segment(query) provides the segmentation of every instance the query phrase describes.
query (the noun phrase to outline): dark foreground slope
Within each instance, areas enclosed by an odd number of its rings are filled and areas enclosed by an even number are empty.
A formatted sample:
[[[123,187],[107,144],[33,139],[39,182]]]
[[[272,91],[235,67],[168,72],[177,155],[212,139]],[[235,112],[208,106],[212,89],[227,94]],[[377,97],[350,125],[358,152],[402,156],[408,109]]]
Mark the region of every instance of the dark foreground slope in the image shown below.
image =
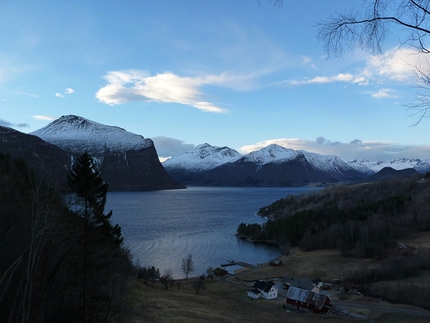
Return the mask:
[[[7,127],[0,126],[0,153],[6,154],[10,155],[13,159],[21,159],[27,162],[28,166],[33,169],[41,172],[47,177],[51,184],[55,186],[65,187],[67,184],[67,172],[69,171],[71,162],[71,155],[60,148],[54,145],[44,141],[36,136],[28,135]]]

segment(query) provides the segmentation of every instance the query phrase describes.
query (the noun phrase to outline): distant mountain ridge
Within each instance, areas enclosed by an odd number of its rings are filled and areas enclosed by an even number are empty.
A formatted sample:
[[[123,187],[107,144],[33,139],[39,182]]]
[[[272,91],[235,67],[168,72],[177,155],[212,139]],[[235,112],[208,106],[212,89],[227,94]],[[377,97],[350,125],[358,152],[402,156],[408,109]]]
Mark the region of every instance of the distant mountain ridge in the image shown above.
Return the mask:
[[[163,162],[163,165],[169,174],[178,181],[186,185],[199,182],[202,174],[219,166],[226,163],[232,162],[242,157],[240,153],[233,149],[226,147],[215,147],[206,143],[201,145],[196,146],[194,150],[182,154],[169,159]]]
[[[430,172],[430,158],[425,159],[411,158],[401,158],[399,159],[395,159],[388,161],[370,161],[365,159],[359,160],[355,159],[348,162],[349,165],[359,170],[368,169],[374,174],[380,171],[384,168],[388,167],[398,171],[411,168],[415,170],[419,173],[424,174],[427,172]]]
[[[172,158],[163,163],[166,169],[173,177],[187,185],[206,186],[298,186],[309,185],[313,183],[330,183],[342,181],[354,181],[362,179],[364,175],[346,163],[336,156],[330,156],[302,151],[298,151],[273,144],[243,156],[238,153],[230,154],[231,158],[224,159],[219,157],[215,158],[206,156],[206,158],[225,161],[212,168],[197,165],[206,163],[204,158],[195,158],[206,154],[201,151],[210,151],[217,155],[220,151],[227,151],[231,152],[231,148],[224,147],[221,149],[205,144],[196,147],[194,151]]]
[[[15,158],[23,158],[33,167],[46,170],[53,177],[57,177],[56,182],[65,182],[65,177],[77,155],[85,151],[89,152],[98,164],[103,177],[109,184],[111,190],[150,190],[184,188],[184,185],[205,186],[293,186],[322,185],[341,182],[351,183],[366,180],[380,180],[387,177],[402,176],[412,176],[417,172],[422,174],[430,171],[430,159],[396,159],[386,162],[380,161],[354,160],[346,162],[333,155],[325,155],[282,147],[274,144],[244,155],[229,147],[215,147],[206,143],[198,146],[193,150],[167,160],[161,165],[153,141],[115,126],[104,125],[75,115],[67,115],[28,135],[6,127],[0,127],[0,153],[6,153]],[[410,169],[415,171],[401,171]]]

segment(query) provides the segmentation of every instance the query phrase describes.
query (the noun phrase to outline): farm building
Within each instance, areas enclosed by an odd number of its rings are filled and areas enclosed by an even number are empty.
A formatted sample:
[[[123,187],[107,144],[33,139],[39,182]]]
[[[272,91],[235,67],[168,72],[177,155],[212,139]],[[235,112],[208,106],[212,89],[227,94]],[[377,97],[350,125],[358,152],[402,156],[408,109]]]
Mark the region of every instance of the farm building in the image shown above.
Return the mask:
[[[253,299],[257,299],[261,297],[261,292],[257,289],[252,289],[247,291],[247,296],[253,298]]]
[[[320,313],[324,313],[328,311],[327,305],[330,305],[331,299],[327,295],[291,286],[289,286],[286,295],[286,304],[294,308],[311,310]]]
[[[278,289],[275,284],[271,281],[265,281],[259,280],[254,283],[254,284],[252,289],[247,291],[247,295],[252,298],[259,298],[260,296],[266,299],[276,299],[278,295]]]

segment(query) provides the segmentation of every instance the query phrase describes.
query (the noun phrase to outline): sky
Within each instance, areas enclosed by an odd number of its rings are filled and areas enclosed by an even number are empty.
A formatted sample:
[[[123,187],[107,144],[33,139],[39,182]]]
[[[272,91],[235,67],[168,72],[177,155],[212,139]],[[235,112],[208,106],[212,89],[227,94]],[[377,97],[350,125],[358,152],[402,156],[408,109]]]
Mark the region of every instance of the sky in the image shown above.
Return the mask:
[[[358,49],[345,52],[341,57],[327,55],[322,42],[317,39],[318,25],[332,15],[360,7],[361,1],[327,0],[285,1],[282,7],[258,0],[118,0],[32,1],[0,1],[0,124],[28,134],[64,115],[74,114],[103,124],[116,126],[153,140],[160,158],[175,156],[204,143],[220,147],[227,146],[245,154],[273,143],[289,148],[336,155],[346,161],[354,159],[387,160],[398,158],[430,158],[430,144],[429,119],[414,126],[417,119],[408,108],[420,92],[413,72],[418,61],[426,61],[408,48],[395,49],[401,37],[394,28],[383,46],[383,52],[377,55]]]

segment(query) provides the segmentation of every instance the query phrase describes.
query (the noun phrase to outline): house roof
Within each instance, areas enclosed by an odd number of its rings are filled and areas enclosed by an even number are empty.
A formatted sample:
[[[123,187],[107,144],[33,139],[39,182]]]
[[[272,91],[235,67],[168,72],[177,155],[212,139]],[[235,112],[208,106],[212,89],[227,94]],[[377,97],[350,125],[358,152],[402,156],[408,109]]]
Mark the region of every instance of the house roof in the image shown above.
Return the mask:
[[[259,280],[254,283],[253,288],[260,290],[260,291],[269,292],[272,287],[273,286],[275,285],[273,281],[268,281],[268,282],[260,280]]]
[[[288,285],[304,289],[312,290],[314,286],[314,282],[309,278],[307,277],[303,277],[299,278],[290,276],[287,276],[283,278],[283,280],[284,282],[290,284]]]
[[[294,287],[290,286],[286,294],[286,298],[289,299],[311,305],[315,308],[319,310],[321,310],[325,304],[327,299],[330,301],[330,298],[326,295],[319,293],[312,292],[312,291]]]
[[[257,289],[253,288],[255,289],[248,290],[248,292],[251,292],[255,294],[261,294],[261,292]]]

